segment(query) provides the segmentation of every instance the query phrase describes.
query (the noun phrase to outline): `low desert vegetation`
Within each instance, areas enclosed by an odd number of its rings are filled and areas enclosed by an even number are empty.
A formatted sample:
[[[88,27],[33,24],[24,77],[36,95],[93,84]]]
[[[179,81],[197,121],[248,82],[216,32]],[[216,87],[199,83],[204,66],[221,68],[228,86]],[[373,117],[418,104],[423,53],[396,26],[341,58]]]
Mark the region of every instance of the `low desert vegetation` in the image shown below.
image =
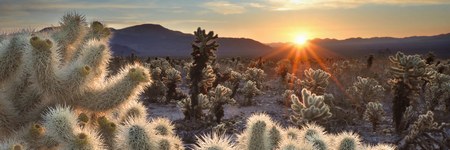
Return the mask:
[[[219,49],[218,34],[199,28],[195,30],[191,56],[187,58],[154,58],[132,55],[128,57],[113,56],[107,42],[114,33],[104,24],[98,21],[86,22],[85,17],[76,13],[69,13],[63,16],[59,26],[43,31],[23,31],[1,35],[0,46],[0,149],[68,149],[173,150],[184,149],[207,150],[308,150],[312,149],[331,150],[450,149],[449,113],[450,109],[450,61],[438,58],[431,53],[426,55],[409,55],[401,52],[385,54],[375,54],[359,58],[325,58],[328,61],[284,59],[267,58],[245,59],[239,57],[222,58],[216,54]]]

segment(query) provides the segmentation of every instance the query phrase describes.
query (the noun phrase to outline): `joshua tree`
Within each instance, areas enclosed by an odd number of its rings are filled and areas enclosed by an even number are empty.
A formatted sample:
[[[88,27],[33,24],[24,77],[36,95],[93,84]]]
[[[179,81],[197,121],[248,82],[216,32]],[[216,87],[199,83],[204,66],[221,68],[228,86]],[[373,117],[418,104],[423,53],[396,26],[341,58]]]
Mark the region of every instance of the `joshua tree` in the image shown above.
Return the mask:
[[[208,90],[210,89],[215,78],[215,74],[213,72],[211,65],[215,60],[216,56],[215,52],[216,52],[219,45],[215,42],[218,37],[216,33],[216,36],[212,30],[207,35],[204,29],[198,28],[194,33],[195,39],[192,45],[193,52],[191,54],[193,61],[192,65],[189,70],[190,86],[191,91],[190,92],[191,96],[190,97],[191,101],[190,105],[190,113],[185,119],[198,119],[202,117],[202,110],[197,106],[199,105],[198,96],[200,94],[207,94]]]

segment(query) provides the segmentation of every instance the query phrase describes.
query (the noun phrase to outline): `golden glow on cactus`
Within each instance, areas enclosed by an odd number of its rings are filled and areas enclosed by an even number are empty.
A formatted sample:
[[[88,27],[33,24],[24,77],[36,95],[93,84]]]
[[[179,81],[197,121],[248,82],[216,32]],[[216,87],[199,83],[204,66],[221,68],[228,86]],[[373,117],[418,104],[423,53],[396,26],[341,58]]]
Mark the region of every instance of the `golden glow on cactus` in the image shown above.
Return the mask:
[[[89,117],[84,113],[80,113],[82,114],[79,114],[78,119],[80,122],[87,123],[89,121]]]
[[[82,74],[83,75],[85,76],[89,74],[91,70],[92,69],[88,66],[85,66],[81,68],[80,71]]]
[[[86,134],[84,133],[79,133],[76,137],[76,138],[75,142],[78,146],[83,147],[83,145],[87,145],[88,143],[88,138]]]
[[[45,132],[45,128],[44,128],[39,124],[36,124],[32,125],[32,126],[30,130],[31,135],[34,137],[39,137],[43,136]]]
[[[148,78],[147,79],[148,75],[147,76],[143,69],[139,68],[132,68],[129,70],[129,74],[134,81],[142,82],[146,82],[150,80]]]
[[[51,48],[53,44],[52,43],[50,40],[46,39],[47,40],[42,40],[39,38],[35,36],[30,39],[30,44],[35,48],[41,50],[47,50]]]
[[[23,146],[18,144],[13,146],[13,150],[22,150],[23,148]]]

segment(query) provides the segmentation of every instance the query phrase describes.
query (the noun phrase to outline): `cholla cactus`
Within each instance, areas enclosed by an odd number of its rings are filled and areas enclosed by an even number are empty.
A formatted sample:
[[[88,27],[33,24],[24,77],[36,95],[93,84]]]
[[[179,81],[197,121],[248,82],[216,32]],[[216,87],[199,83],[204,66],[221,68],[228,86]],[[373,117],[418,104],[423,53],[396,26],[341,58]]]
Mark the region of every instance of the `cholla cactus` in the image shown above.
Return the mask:
[[[390,56],[389,58],[392,65],[391,66],[391,73],[394,78],[399,79],[400,79],[412,89],[415,90],[419,89],[420,83],[422,79],[426,79],[430,77],[434,72],[430,71],[425,61],[418,55],[406,55],[400,52],[399,52],[394,56]]]
[[[331,115],[330,110],[328,105],[324,103],[324,97],[322,96],[317,96],[316,94],[312,94],[311,92],[306,89],[302,89],[302,100],[304,101],[300,101],[297,96],[293,95],[291,97],[292,104],[291,106],[292,110],[294,113],[291,117],[291,121],[298,125],[302,125],[306,122],[317,121],[322,121],[327,118],[331,117]]]
[[[177,70],[174,68],[170,68],[165,71],[165,77],[163,77],[163,81],[168,90],[166,96],[166,102],[168,102],[173,99],[176,99],[179,92],[177,89],[177,85],[180,81],[181,83],[181,73]]]
[[[245,79],[246,80],[250,80],[256,82],[258,88],[261,89],[262,89],[262,84],[266,75],[264,72],[264,70],[257,68],[247,68],[247,69],[243,75]]]
[[[269,116],[265,114],[254,114],[249,117],[246,124],[248,128],[243,131],[238,137],[239,142],[237,146],[239,149],[254,150],[268,150],[272,149],[277,148],[279,143],[280,137],[272,133],[281,132],[277,124],[273,122]]]
[[[289,73],[292,68],[292,66],[290,60],[286,59],[284,59],[277,62],[277,67],[275,69],[276,73],[280,76],[283,81],[284,79],[288,72]]]
[[[434,74],[433,78],[430,83],[426,85],[425,90],[425,97],[427,108],[428,110],[433,111],[437,108],[437,109],[441,110],[445,110],[449,111],[450,107],[446,104],[446,100],[450,99],[450,76],[445,74],[437,73],[435,74]]]
[[[195,137],[197,138],[197,142],[193,149],[196,150],[234,150],[235,148],[235,143],[233,142],[232,141],[230,136],[227,136],[223,134],[221,135],[217,133],[214,133],[210,134],[206,134],[199,137]]]
[[[256,83],[252,81],[248,80],[241,89],[238,90],[243,93],[245,98],[244,106],[245,105],[252,105],[250,104],[254,103],[253,98],[254,97],[257,95],[262,94],[262,93],[257,87]]]
[[[292,95],[296,95],[295,94],[293,90],[285,90],[285,91],[282,95],[282,101],[286,106],[290,106],[292,104],[291,97]]]
[[[341,132],[343,133],[339,133],[336,138],[337,138],[336,143],[337,146],[336,147],[337,150],[358,150],[362,148],[362,144],[360,141],[359,135],[355,134],[352,132]]]
[[[378,102],[369,102],[366,107],[367,107],[364,113],[364,119],[367,121],[371,122],[373,127],[373,131],[375,131],[377,126],[384,118],[385,113],[383,109],[382,104]]]
[[[289,89],[293,89],[291,90],[297,89],[301,89],[301,83],[303,82],[294,75],[295,74],[287,73],[284,79],[284,83],[286,84],[286,88]],[[299,94],[301,93],[297,93],[295,94]]]
[[[315,149],[312,145],[312,144],[305,142],[300,142],[295,140],[287,139],[282,141],[281,141],[279,145],[281,145],[280,146],[279,150],[310,150]]]
[[[230,89],[219,84],[215,89],[209,92],[209,97],[208,110],[211,121],[214,120],[218,123],[220,123],[222,118],[224,115],[224,109],[223,105],[228,104],[233,104],[236,102],[235,101],[231,96],[232,93]]]
[[[201,109],[198,108],[199,102],[197,98],[198,94],[207,94],[208,89],[211,88],[212,84],[215,79],[215,75],[211,66],[215,60],[216,56],[215,52],[217,51],[218,45],[215,40],[218,38],[217,33],[216,36],[212,30],[207,35],[204,29],[198,28],[194,33],[195,39],[192,45],[193,51],[191,54],[193,60],[192,65],[189,70],[189,78],[190,82],[191,94],[190,98],[191,100],[191,104],[189,113],[186,117],[186,119],[198,119],[202,117]]]
[[[353,86],[352,86],[347,89],[347,93],[351,96],[351,101],[356,108],[361,117],[364,112],[365,106],[368,102],[373,102],[380,101],[382,98],[384,94],[385,89],[380,85],[378,83],[375,79],[369,78],[365,78],[358,76],[357,81],[353,83]]]
[[[326,89],[329,83],[328,80],[331,75],[328,73],[320,69],[316,70],[309,68],[309,69],[304,71],[305,75],[305,80],[301,80],[303,81],[301,82],[302,86],[310,91],[315,94],[320,95],[324,95]]]
[[[391,56],[389,57],[391,64],[390,72],[394,78],[389,81],[393,86],[394,90],[393,111],[393,119],[396,125],[397,132],[404,129],[400,125],[402,121],[402,117],[404,112],[408,106],[412,105],[416,110],[418,101],[417,96],[418,98],[421,83],[425,80],[429,80],[429,78],[436,72],[431,70],[427,66],[425,62],[419,55],[405,55],[399,51],[395,56]]]
[[[231,98],[235,98],[234,97],[239,87],[240,79],[241,81],[242,74],[241,74],[238,72],[231,70],[233,69],[229,69],[226,71],[226,75],[227,73],[229,77],[228,80],[223,83],[224,86],[232,90]]]
[[[68,14],[63,17],[61,26],[52,31],[33,33],[20,33],[9,35],[0,45],[0,68],[1,72],[0,79],[0,139],[1,147],[32,149],[118,149],[123,148],[128,149],[139,148],[157,148],[161,138],[149,127],[150,123],[145,121],[148,115],[145,108],[137,99],[142,90],[151,83],[150,73],[147,69],[137,64],[124,67],[118,74],[107,78],[107,67],[111,54],[108,47],[109,31],[105,26],[98,22],[94,22],[88,27],[83,16],[76,14]],[[180,145],[181,141],[175,141],[173,145]]]
[[[435,122],[433,117],[434,115],[434,113],[430,111],[429,110],[426,114],[420,115],[419,115],[418,119],[414,122],[407,136],[405,137],[407,142],[410,141],[414,140],[416,137],[427,130],[433,129],[437,129],[438,128],[438,124]]]

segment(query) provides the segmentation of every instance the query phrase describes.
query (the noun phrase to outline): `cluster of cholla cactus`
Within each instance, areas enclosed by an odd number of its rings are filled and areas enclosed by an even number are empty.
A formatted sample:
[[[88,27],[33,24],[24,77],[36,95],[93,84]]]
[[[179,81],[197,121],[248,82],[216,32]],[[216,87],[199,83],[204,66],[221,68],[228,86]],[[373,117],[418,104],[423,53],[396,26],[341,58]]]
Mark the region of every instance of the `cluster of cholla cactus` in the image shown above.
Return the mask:
[[[178,84],[182,81],[181,72],[176,69],[172,66],[168,60],[164,59],[157,58],[149,61],[146,65],[147,67],[152,69],[151,73],[153,81],[153,84],[144,92],[151,101],[155,101],[167,103],[173,100],[180,100],[183,95],[178,88]]]
[[[373,131],[376,131],[376,129],[378,125],[382,121],[384,120],[385,110],[384,112],[383,105],[379,102],[370,102],[366,105],[366,109],[364,113],[364,119],[372,123]]]
[[[244,79],[248,81],[248,80],[252,81],[256,83],[258,89],[262,89],[263,87],[263,83],[266,75],[264,71],[264,70],[257,68],[247,68],[247,69],[243,74]]]
[[[277,74],[278,75],[280,76],[283,81],[285,77],[292,69],[292,65],[291,61],[287,59],[283,59],[283,60],[278,61],[275,70]]]
[[[400,125],[402,121],[402,117],[404,112],[408,106],[412,105],[415,110],[419,110],[418,101],[420,90],[424,82],[429,81],[435,72],[432,68],[428,67],[425,61],[418,55],[406,55],[400,52],[399,52],[394,56],[390,56],[391,67],[390,67],[392,78],[389,82],[393,85],[394,92],[393,109],[393,119],[396,125],[397,132],[403,130]]]
[[[315,70],[310,68],[309,69],[304,71],[305,79],[301,81],[301,86],[306,89],[317,95],[321,95],[324,96],[325,102],[325,103],[329,105],[333,105],[334,97],[332,94],[326,92],[326,90],[329,84],[329,81],[328,81],[331,76],[330,74],[320,69]]]
[[[263,93],[263,92],[258,89],[256,82],[249,80],[244,83],[243,87],[237,90],[242,93],[245,99],[244,103],[242,104],[246,106],[251,105],[255,103],[254,98],[254,97]]]
[[[360,115],[361,118],[365,110],[366,106],[369,102],[376,102],[380,101],[383,97],[385,89],[374,79],[370,78],[364,78],[359,76],[358,75],[356,83],[355,81],[352,86],[347,89],[347,93],[349,94],[352,104]]]
[[[328,118],[332,116],[329,106],[324,102],[324,96],[321,95],[319,96],[306,89],[302,89],[302,102],[296,95],[292,94],[291,97],[292,103],[291,107],[294,114],[292,115],[291,116],[291,121],[298,125],[302,125],[309,122],[316,122],[323,121]]]
[[[232,90],[231,98],[234,98],[238,90],[239,86],[242,76],[242,74],[229,68],[229,69],[226,70],[225,75],[226,76],[228,76],[227,80],[223,83],[223,87],[224,86]]]
[[[107,68],[111,54],[107,43],[111,34],[108,28],[99,22],[95,21],[88,25],[83,16],[75,13],[69,13],[64,16],[59,26],[50,31],[34,32],[23,32],[6,35],[0,46],[0,112],[0,149],[134,149],[138,148],[161,149],[171,148],[176,149],[183,149],[181,142],[175,135],[159,133],[160,129],[172,133],[170,125],[161,125],[156,122],[150,123],[146,122],[147,112],[144,106],[137,101],[139,93],[152,82],[149,71],[144,67],[137,64],[124,67],[117,75],[106,77],[108,73]]]
[[[207,99],[205,102],[207,102],[206,108],[208,109],[208,114],[206,115],[212,123],[214,120],[215,122],[220,123],[222,118],[224,115],[224,105],[227,104],[232,104],[236,103],[234,99],[232,98],[231,97],[232,92],[230,89],[219,84],[219,85],[215,87],[215,89],[210,91],[208,94]]]
[[[434,111],[435,109],[449,112],[450,110],[450,75],[448,75],[441,73],[435,73],[433,76],[431,81],[426,85],[425,90],[425,98],[426,102],[427,110]]]
[[[226,150],[238,149],[245,150],[271,150],[275,149],[284,150],[298,150],[302,149],[309,150],[315,149],[322,150],[334,149],[341,150],[356,150],[360,149],[377,150],[392,150],[396,148],[386,144],[379,144],[374,146],[363,144],[357,134],[350,132],[343,132],[335,135],[333,134],[327,134],[323,128],[315,124],[307,124],[301,127],[301,129],[292,127],[285,128],[281,127],[278,123],[273,121],[267,114],[254,114],[248,118],[246,125],[246,129],[241,133],[237,135],[238,138],[236,142],[232,141],[229,136],[215,133],[205,135],[196,138],[198,139],[194,149],[199,150],[221,149]]]

